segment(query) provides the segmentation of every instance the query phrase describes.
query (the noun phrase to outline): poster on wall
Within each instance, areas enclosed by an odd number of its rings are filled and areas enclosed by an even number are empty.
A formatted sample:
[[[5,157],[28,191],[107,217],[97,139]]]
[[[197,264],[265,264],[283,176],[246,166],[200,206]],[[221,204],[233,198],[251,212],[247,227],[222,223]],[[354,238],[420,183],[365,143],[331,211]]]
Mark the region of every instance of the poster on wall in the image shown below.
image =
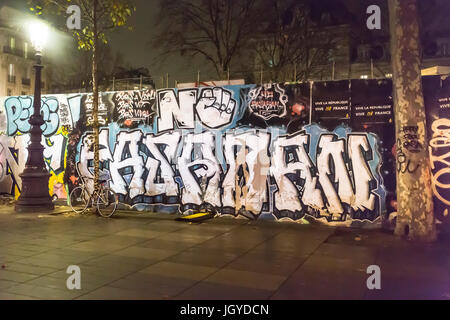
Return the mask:
[[[393,115],[392,84],[392,80],[388,79],[377,79],[361,80],[351,80],[351,117],[352,125],[365,125],[393,123]]]
[[[112,108],[113,108],[111,98],[109,93],[99,93],[98,110],[98,121],[100,126],[105,126],[110,118],[112,117],[110,116]],[[92,126],[94,121],[93,114],[93,94],[86,94],[81,97],[80,119],[83,124],[87,126]]]
[[[310,87],[310,83],[302,83],[300,84],[288,85],[287,88],[289,96],[289,100],[288,109],[290,120],[287,126],[288,133],[293,133],[301,129],[301,127],[309,123],[309,119],[311,110],[310,103],[310,96],[311,92]]]
[[[312,92],[312,122],[318,123],[328,128],[334,127],[342,123],[348,123],[350,116],[350,90],[349,88],[350,82],[346,80],[338,81],[317,82],[313,83]]]
[[[396,195],[396,168],[395,129],[393,109],[392,89],[392,80],[388,79],[355,79],[351,81],[351,125],[352,131],[361,131],[370,132],[378,137],[380,144],[380,151],[383,160],[380,168],[387,194],[386,201],[386,212],[387,216],[392,212],[396,212],[395,201]]]
[[[141,91],[136,90],[132,91],[119,91],[110,94],[114,106],[113,111],[113,120],[122,127],[134,128],[141,124],[150,124],[156,112],[156,90],[143,90]]]
[[[429,144],[429,150],[432,173],[432,186],[434,201],[434,210],[436,219],[450,226],[450,216],[449,212],[450,206],[450,114],[450,77],[440,76],[428,76],[422,78],[424,98],[427,120],[427,129]]]
[[[289,85],[269,83],[270,84],[257,85],[246,87],[241,89],[241,101],[246,105],[246,109],[242,118],[239,122],[240,125],[246,125],[264,128],[271,126],[278,126],[284,129],[296,131],[299,127],[308,123],[310,108],[309,104],[310,98],[310,87],[309,83],[305,83]]]

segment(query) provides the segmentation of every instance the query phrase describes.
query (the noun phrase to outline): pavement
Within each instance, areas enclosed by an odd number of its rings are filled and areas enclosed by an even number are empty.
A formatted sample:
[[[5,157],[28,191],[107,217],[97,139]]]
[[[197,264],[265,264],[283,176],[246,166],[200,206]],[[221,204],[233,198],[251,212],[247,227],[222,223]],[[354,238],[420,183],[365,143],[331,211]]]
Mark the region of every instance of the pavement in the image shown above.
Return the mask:
[[[15,299],[223,299],[434,299],[450,300],[450,245],[447,241],[428,244],[413,243],[383,231],[301,225],[295,223],[254,221],[230,218],[215,218],[196,224],[174,221],[176,216],[167,214],[119,211],[113,218],[105,219],[92,214],[82,215],[73,214],[65,207],[58,207],[52,214],[16,214],[11,206],[0,206],[0,300]],[[79,266],[81,273],[81,289],[68,290],[66,283],[70,274],[65,272],[70,265]],[[372,265],[379,265],[381,274],[381,289],[368,290],[367,279],[373,274],[366,269]]]

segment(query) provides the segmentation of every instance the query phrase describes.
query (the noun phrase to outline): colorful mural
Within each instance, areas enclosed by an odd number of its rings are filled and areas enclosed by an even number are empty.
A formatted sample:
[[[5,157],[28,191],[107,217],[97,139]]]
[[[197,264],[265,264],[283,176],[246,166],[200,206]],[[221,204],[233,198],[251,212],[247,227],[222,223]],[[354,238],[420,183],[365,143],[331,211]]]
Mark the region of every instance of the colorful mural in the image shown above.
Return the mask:
[[[221,215],[241,216],[252,219],[292,220],[301,222],[316,221],[331,224],[376,226],[390,211],[385,199],[395,191],[395,161],[392,167],[394,139],[392,117],[386,116],[386,110],[392,110],[392,98],[374,99],[367,90],[366,104],[358,102],[358,93],[352,93],[352,85],[365,88],[389,86],[389,82],[372,83],[362,80],[355,85],[354,81],[317,83],[246,85],[144,91],[106,92],[100,96],[100,171],[112,178],[108,183],[119,196],[121,203],[137,210],[155,210],[169,212],[187,212],[200,209],[215,212]],[[51,174],[49,186],[53,198],[64,199],[78,183],[81,175],[93,177],[92,94],[69,94],[65,95],[47,95],[42,98],[44,156]],[[20,176],[27,157],[28,130],[33,97],[2,97],[0,119],[0,192],[19,196],[21,188]],[[353,98],[359,104],[358,115],[352,108]],[[383,109],[384,114],[364,113]],[[393,179],[394,183],[385,183],[387,179]]]

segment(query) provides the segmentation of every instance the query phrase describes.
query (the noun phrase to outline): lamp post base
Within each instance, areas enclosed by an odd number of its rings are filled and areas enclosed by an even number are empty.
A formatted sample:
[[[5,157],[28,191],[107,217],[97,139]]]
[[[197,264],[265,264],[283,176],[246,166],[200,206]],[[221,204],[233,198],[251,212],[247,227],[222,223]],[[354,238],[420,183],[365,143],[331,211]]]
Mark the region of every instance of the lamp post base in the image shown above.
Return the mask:
[[[48,172],[42,171],[32,172],[32,170],[26,172],[26,169],[23,174],[20,175],[22,179],[22,185],[23,187],[22,192],[15,204],[15,212],[39,212],[52,210],[54,209],[54,205],[48,191],[48,184],[50,175]]]

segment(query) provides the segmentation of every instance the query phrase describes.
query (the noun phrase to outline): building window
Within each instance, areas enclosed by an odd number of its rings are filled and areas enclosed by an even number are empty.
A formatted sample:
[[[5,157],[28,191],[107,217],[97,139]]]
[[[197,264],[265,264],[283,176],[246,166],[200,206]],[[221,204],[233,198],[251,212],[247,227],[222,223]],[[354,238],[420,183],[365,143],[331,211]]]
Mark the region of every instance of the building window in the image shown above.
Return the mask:
[[[12,91],[9,87],[7,90],[7,96],[12,96]]]
[[[15,71],[14,64],[9,64],[8,73],[8,82],[13,83],[15,83]]]
[[[30,73],[28,68],[25,68],[24,71],[22,79],[22,85],[30,86],[31,82],[29,75],[29,73]]]
[[[22,96],[26,96],[28,94],[24,91],[22,91],[21,94]]]
[[[370,58],[370,50],[369,46],[365,45],[361,45],[357,47],[357,59],[361,61],[368,61]]]
[[[24,58],[28,58],[28,43],[26,42],[24,42]]]
[[[13,49],[15,48],[15,38],[14,37],[10,37],[10,48]]]

